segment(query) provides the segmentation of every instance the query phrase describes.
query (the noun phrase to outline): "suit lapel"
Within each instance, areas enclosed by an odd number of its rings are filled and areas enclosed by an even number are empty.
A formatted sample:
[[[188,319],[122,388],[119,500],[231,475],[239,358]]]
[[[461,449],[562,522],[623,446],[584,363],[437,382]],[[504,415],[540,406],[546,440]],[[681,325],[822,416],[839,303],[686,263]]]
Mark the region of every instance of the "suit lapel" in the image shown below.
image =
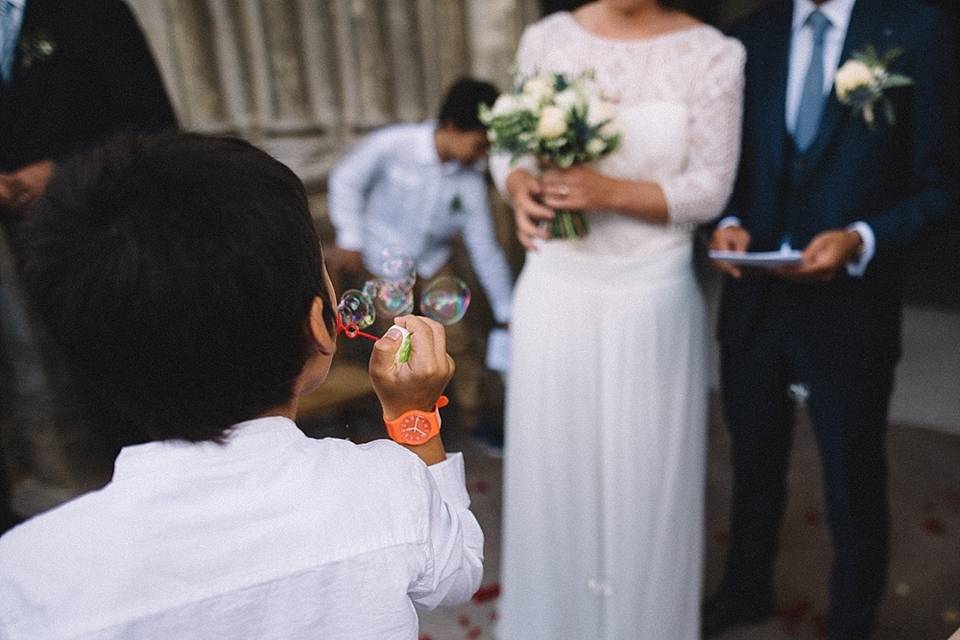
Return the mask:
[[[854,6],[839,62],[840,67],[856,52],[869,44],[879,45],[877,38],[879,29],[883,22],[883,14],[878,0],[857,0]],[[840,124],[849,119],[849,107],[841,103],[837,97],[834,84],[827,99],[817,136],[804,155],[804,160],[798,182],[804,182],[812,175],[830,144]]]
[[[766,131],[768,160],[764,163],[769,169],[772,184],[777,184],[780,178],[785,155],[786,132],[785,115],[786,90],[789,61],[792,13],[792,2],[782,1],[778,3],[779,10],[771,21],[771,28],[764,31],[764,46],[761,51],[770,52],[769,62],[764,75],[756,90],[760,95],[759,102],[762,120],[761,131]]]
[[[38,30],[42,30],[45,25],[44,16],[46,8],[43,0],[27,0],[24,10],[14,54],[10,87],[15,86],[23,74],[27,71],[24,67],[23,56],[24,52],[23,39],[27,37],[32,37]]]

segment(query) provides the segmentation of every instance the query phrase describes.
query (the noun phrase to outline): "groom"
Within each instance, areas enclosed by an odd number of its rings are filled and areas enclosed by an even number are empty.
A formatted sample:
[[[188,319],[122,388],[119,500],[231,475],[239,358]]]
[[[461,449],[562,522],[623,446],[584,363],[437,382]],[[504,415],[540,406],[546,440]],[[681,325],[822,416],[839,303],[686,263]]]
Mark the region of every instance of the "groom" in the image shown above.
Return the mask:
[[[727,273],[719,326],[723,402],[733,446],[732,542],[720,591],[704,606],[704,637],[711,637],[730,627],[764,620],[772,611],[774,566],[786,496],[785,475],[790,449],[793,406],[787,392],[790,383],[802,383],[809,391],[807,406],[822,457],[826,506],[834,549],[830,586],[829,637],[834,640],[870,637],[885,586],[889,538],[886,490],[885,437],[888,404],[900,346],[900,275],[904,250],[928,223],[956,213],[958,200],[957,152],[960,124],[953,44],[947,21],[938,12],[914,0],[776,0],[734,30],[748,50],[741,167],[729,211],[712,235],[711,248],[741,251],[776,250],[784,243],[803,250],[803,264],[770,272],[748,272],[722,262],[716,265]],[[861,110],[840,103],[833,83],[838,67],[872,45],[881,57],[896,48],[903,51],[888,64],[888,71],[909,76],[913,85],[886,90],[875,106],[874,123],[868,125]],[[889,100],[894,118],[887,119],[882,100]]]

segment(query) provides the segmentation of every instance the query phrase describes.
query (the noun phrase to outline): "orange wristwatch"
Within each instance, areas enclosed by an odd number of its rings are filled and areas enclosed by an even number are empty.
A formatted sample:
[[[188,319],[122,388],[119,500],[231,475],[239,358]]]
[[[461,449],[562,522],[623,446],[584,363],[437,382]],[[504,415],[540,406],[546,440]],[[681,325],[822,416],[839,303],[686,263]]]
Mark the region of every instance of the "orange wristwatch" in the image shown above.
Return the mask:
[[[425,443],[440,432],[441,422],[439,408],[446,406],[450,402],[446,396],[441,395],[437,401],[432,412],[413,410],[404,413],[392,420],[384,419],[389,437],[397,443],[408,445],[420,445]]]

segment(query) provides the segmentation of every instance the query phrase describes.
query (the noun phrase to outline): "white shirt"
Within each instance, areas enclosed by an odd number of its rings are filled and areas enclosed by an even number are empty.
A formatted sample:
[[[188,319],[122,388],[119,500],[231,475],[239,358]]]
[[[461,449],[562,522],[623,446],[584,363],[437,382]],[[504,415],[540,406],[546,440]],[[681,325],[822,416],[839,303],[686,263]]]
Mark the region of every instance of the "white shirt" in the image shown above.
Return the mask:
[[[813,29],[807,22],[813,10],[820,10],[829,20],[832,25],[826,29],[823,54],[824,70],[824,93],[830,96],[836,72],[842,62],[840,58],[856,0],[828,0],[819,6],[810,0],[795,0],[791,29],[791,39],[786,94],[786,126],[788,131],[794,132],[803,87],[813,48]],[[860,257],[846,265],[847,274],[854,277],[862,277],[875,253],[875,236],[871,227],[865,221],[857,221],[846,228],[855,231],[861,236],[862,245]],[[718,227],[740,225],[740,220],[732,215],[721,220]]]
[[[213,443],[156,442],[124,448],[116,461],[113,479],[108,485],[31,519],[0,538],[0,636],[3,640],[228,639],[415,640],[419,631],[415,605],[427,608],[464,602],[474,593],[481,579],[483,535],[469,508],[461,454],[429,467],[401,446],[383,439],[360,447],[342,439],[310,440],[287,418],[268,417],[239,424],[224,446]]]
[[[458,162],[440,162],[434,143],[435,121],[416,124],[397,124],[374,131],[334,167],[329,178],[329,203],[330,219],[336,230],[336,245],[344,249],[362,251],[366,268],[377,275],[381,270],[381,251],[390,246],[402,247],[415,259],[420,277],[432,278],[449,260],[454,237],[461,235],[468,250],[473,268],[485,290],[497,322],[509,321],[512,292],[512,274],[495,236],[483,173],[475,168],[462,167]]]
[[[795,128],[802,92],[813,49],[813,30],[808,21],[811,14],[817,9],[831,22],[824,35],[823,56],[824,69],[823,78],[824,83],[823,91],[826,96],[830,94],[839,63],[855,0],[829,0],[818,7],[812,0],[794,0],[794,8],[791,32],[791,42],[786,97],[786,125],[788,131],[793,132]]]

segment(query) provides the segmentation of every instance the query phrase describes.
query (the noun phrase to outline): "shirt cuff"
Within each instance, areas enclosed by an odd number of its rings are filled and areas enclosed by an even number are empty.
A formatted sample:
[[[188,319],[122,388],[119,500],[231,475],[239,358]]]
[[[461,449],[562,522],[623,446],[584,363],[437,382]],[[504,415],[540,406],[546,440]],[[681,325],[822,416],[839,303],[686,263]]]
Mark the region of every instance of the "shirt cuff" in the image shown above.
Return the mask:
[[[447,453],[447,459],[442,462],[427,466],[436,483],[442,500],[458,512],[468,509],[470,505],[470,498],[466,488],[464,461],[462,453]]]
[[[849,261],[846,266],[847,275],[854,277],[862,277],[866,271],[870,262],[874,256],[876,247],[875,235],[871,227],[866,223],[862,221],[858,221],[845,228],[849,231],[855,231],[861,238],[862,245],[860,255],[856,260]]]
[[[717,225],[717,229],[721,229],[733,226],[742,226],[741,221],[738,217],[734,216],[727,216],[722,218]]]

